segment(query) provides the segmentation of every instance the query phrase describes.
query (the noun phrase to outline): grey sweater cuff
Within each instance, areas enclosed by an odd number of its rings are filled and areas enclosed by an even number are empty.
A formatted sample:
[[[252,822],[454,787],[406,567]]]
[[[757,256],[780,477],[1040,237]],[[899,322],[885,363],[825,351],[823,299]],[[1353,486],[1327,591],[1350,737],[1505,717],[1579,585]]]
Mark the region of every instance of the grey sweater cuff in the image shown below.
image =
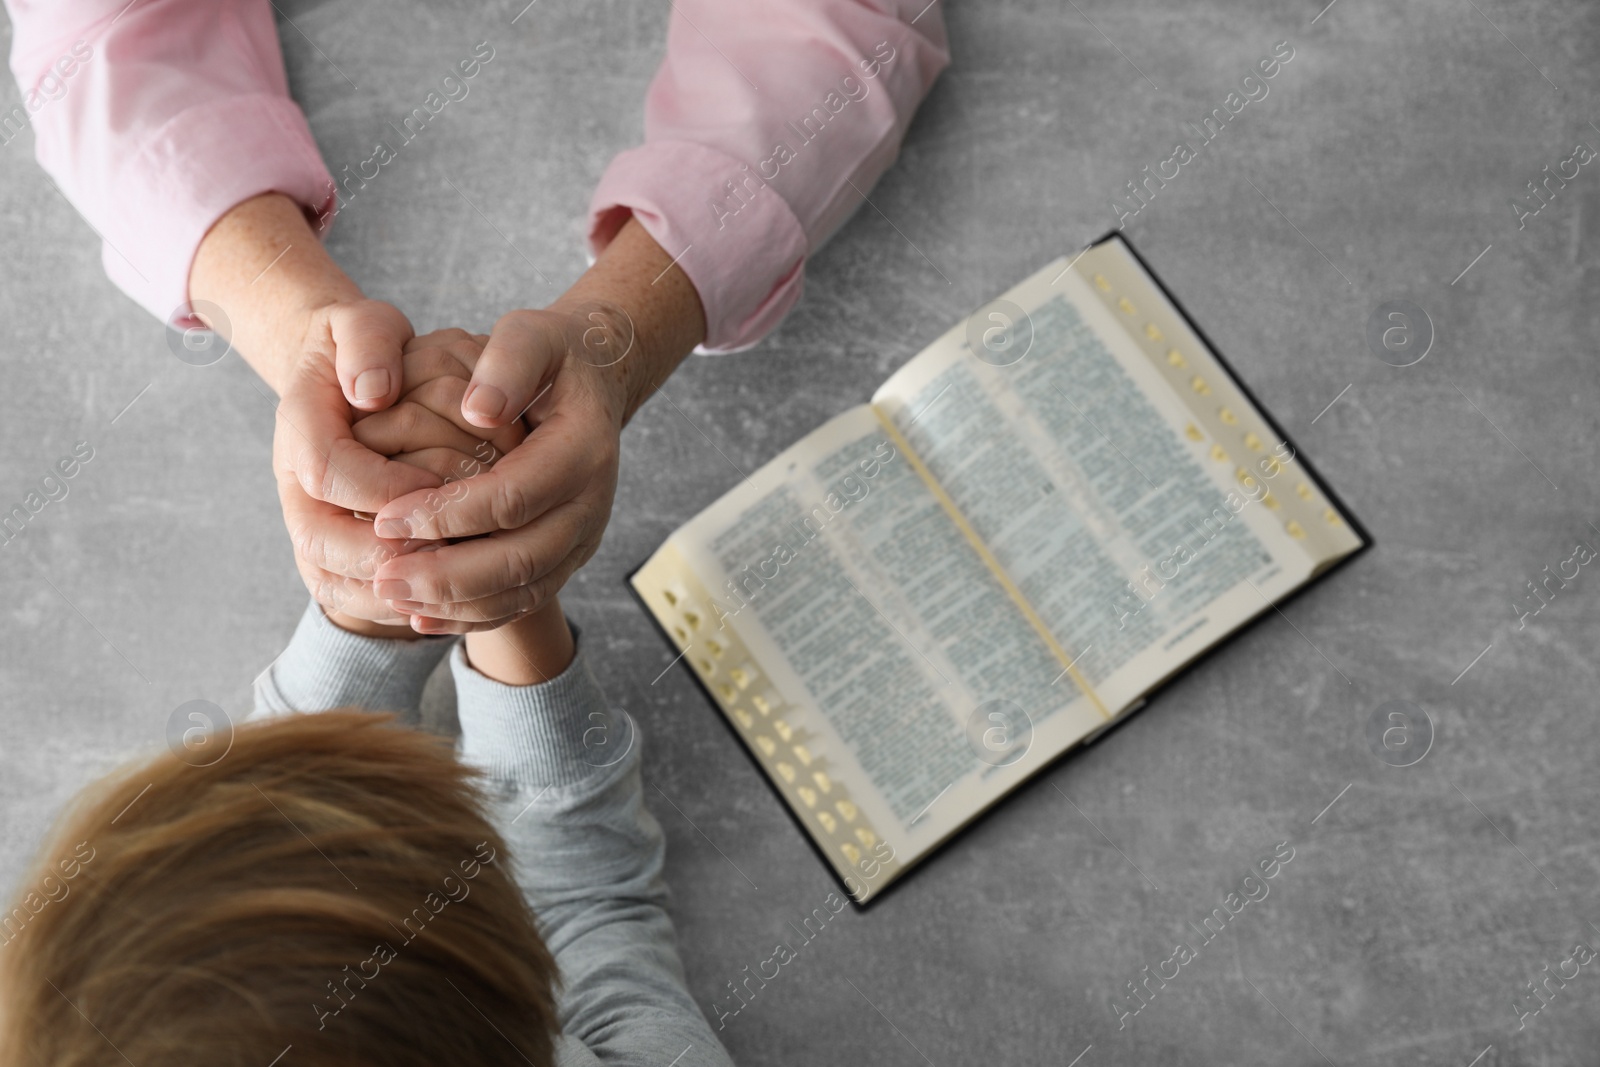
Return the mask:
[[[572,663],[556,678],[530,686],[510,686],[491,680],[469,664],[463,644],[454,649],[450,662],[456,686],[462,757],[502,781],[514,781],[520,788],[564,786],[606,774],[631,756],[637,741],[634,723],[624,710],[609,710],[599,684],[589,666],[579,627],[571,626],[577,648]]]
[[[409,640],[370,637],[351,633],[334,626],[314,599],[309,605],[284,653],[255,682],[256,715],[322,711],[348,706],[413,715],[418,713],[425,682],[457,640],[452,637],[425,637]]]

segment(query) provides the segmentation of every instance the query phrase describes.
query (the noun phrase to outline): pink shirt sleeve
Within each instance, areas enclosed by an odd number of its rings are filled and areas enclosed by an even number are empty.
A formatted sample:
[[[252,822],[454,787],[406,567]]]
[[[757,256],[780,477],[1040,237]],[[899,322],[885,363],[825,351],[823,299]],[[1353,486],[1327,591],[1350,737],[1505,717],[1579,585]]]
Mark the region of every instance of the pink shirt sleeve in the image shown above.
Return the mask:
[[[892,161],[916,109],[949,59],[939,3],[918,0],[675,0],[670,18],[666,56],[649,89],[645,105],[645,143],[616,156],[602,177],[590,205],[589,249],[597,255],[631,213],[685,270],[701,297],[708,321],[703,353],[748,349],[774,328],[801,295],[804,262],[857,207]]]
[[[14,26],[10,65],[23,93],[22,105],[0,118],[0,137],[9,142],[26,124],[34,129],[37,159],[102,239],[102,262],[112,280],[148,311],[166,321],[187,314],[187,278],[194,252],[210,226],[231,207],[262,192],[281,191],[317,214],[330,213],[335,189],[301,111],[290,98],[270,0],[5,0]]]

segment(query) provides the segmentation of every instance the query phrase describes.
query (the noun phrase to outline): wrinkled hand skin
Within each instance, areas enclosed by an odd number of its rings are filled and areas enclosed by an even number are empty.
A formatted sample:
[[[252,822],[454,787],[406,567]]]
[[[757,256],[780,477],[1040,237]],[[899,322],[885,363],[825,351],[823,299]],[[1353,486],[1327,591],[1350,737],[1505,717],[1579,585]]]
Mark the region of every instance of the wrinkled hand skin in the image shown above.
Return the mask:
[[[461,403],[475,365],[488,337],[450,328],[413,339],[405,348],[402,398],[388,409],[360,417],[352,427],[356,441],[377,453],[433,473],[446,483],[461,480],[490,467],[526,437],[526,427],[520,420],[497,429],[487,429],[470,424],[461,416]]]
[[[461,483],[490,468],[527,437],[527,427],[520,419],[495,430],[472,425],[462,415],[462,400],[488,337],[451,328],[415,338],[405,346],[403,381],[400,400],[386,410],[360,416],[352,428],[355,441],[380,455],[428,471],[444,483],[425,498],[420,506],[424,512],[439,510],[447,502],[459,501],[471,488]],[[446,632],[446,624],[402,607],[398,618],[409,619],[414,630],[428,633]],[[467,538],[448,538],[424,543],[414,551],[429,551]],[[394,551],[374,560],[368,578],[383,561],[400,553]],[[373,513],[355,512],[356,516],[370,522]],[[386,608],[395,606],[379,599]]]
[[[551,604],[569,577],[596,553],[611,513],[617,484],[621,429],[629,417],[706,336],[705,311],[690,279],[636,218],[628,218],[579,280],[547,308],[514,310],[500,316],[487,338],[448,332],[423,339],[423,347],[442,349],[405,373],[412,423],[378,423],[361,433],[374,449],[410,459],[388,464],[432,482],[461,471],[462,450],[479,449],[473,460],[498,463],[467,478],[386,497],[365,533],[369,543],[398,547],[378,561],[367,594],[375,609],[407,616],[418,633],[468,633],[492,628]],[[487,430],[526,423],[526,441],[485,435]],[[466,391],[457,396],[456,367],[472,367]],[[442,408],[458,398],[461,419]],[[383,464],[385,457],[362,448],[368,459]]]
[[[519,421],[494,431],[469,425],[460,415],[460,402],[487,337],[449,328],[413,339],[405,344],[400,399],[385,410],[358,415],[350,430],[354,443],[390,459],[427,472],[442,483],[423,506],[438,507],[463,495],[459,483],[490,467],[527,435],[525,425]],[[411,628],[408,616],[374,595],[372,586],[377,569],[384,561],[413,552],[434,550],[450,542],[418,540],[369,540],[374,546],[345,573],[322,572],[312,591],[329,615],[348,628],[367,630],[381,636],[393,636],[392,625]],[[372,521],[373,512],[353,511],[345,515],[367,525]]]
[[[380,537],[445,542],[438,551],[397,554],[380,562],[372,592],[388,609],[411,616],[419,633],[470,633],[526,616],[554,597],[572,573],[596,552],[611,511],[617,480],[621,428],[627,407],[620,365],[599,367],[573,355],[564,331],[571,313],[546,310],[509,313],[495,330],[534,346],[519,357],[534,398],[519,417],[491,421],[528,424],[528,437],[497,464],[463,484],[416,491],[388,502],[378,514],[374,530]],[[451,420],[455,429],[489,435],[468,410]],[[479,378],[496,349],[492,334],[473,374]],[[471,362],[461,345],[459,363]],[[453,381],[432,388],[454,390]],[[506,334],[507,321],[520,327]]]
[[[372,578],[382,560],[417,550],[424,542],[377,539],[372,524],[355,519],[352,510],[380,507],[398,495],[437,485],[440,478],[424,469],[378,456],[354,440],[352,423],[361,410],[375,410],[392,402],[399,394],[398,374],[390,375],[390,394],[355,403],[343,389],[358,364],[391,355],[396,365],[413,335],[408,319],[392,305],[357,297],[288,316],[291,323],[276,330],[256,329],[253,344],[263,376],[280,394],[273,440],[273,463],[285,525],[294,548],[296,566],[312,595],[330,612],[343,612],[362,619],[404,623],[404,619],[373,596]]]

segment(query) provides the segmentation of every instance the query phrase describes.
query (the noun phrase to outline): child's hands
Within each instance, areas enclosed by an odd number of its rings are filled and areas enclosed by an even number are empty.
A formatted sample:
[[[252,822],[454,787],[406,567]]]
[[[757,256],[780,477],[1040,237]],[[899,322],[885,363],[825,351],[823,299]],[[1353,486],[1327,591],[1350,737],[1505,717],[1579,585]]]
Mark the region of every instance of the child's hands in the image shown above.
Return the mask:
[[[495,430],[474,426],[461,415],[461,402],[476,363],[488,339],[486,335],[472,335],[460,329],[446,329],[413,339],[405,348],[401,397],[394,406],[359,419],[352,428],[357,442],[379,454],[432,472],[447,484],[436,491],[440,499],[459,500],[462,494],[451,491],[449,485],[487,469],[526,437],[525,426],[519,419]]]
[[[492,467],[508,451],[520,444],[528,432],[520,419],[494,430],[473,426],[461,416],[461,401],[487,337],[449,328],[413,339],[405,348],[400,400],[392,407],[360,418],[352,427],[356,442],[381,455],[426,470],[445,483],[422,498],[416,509],[428,518],[448,503],[462,500],[472,490],[465,480]],[[376,588],[378,602],[409,619],[410,628],[421,634],[462,633],[474,628],[473,623],[449,621],[429,616],[428,605],[407,596],[408,590]],[[429,551],[453,542],[441,540],[426,545],[416,551]]]
[[[445,483],[422,501],[424,510],[460,500],[473,490],[465,480],[490,467],[528,435],[520,418],[500,428],[481,428],[468,423],[462,415],[462,400],[488,337],[450,328],[415,339],[406,346],[401,400],[394,407],[361,418],[352,428],[357,441],[381,455],[428,470]],[[557,599],[552,595],[534,610],[522,610],[488,628],[485,624],[448,620],[431,615],[428,604],[406,598],[388,599],[387,604],[409,619],[411,629],[422,634],[468,633],[468,656],[474,667],[486,676],[510,685],[528,685],[546,681],[562,672],[574,656],[574,643]],[[425,551],[454,541],[437,541],[418,550]],[[392,591],[379,583],[380,598]],[[398,628],[386,628],[392,637]]]

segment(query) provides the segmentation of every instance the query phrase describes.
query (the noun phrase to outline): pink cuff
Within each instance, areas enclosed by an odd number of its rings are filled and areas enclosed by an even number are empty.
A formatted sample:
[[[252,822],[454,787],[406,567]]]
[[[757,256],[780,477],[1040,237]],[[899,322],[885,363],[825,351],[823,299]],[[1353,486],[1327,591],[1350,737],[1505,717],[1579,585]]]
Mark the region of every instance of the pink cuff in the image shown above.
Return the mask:
[[[186,109],[165,125],[120,170],[112,184],[126,210],[119,210],[104,232],[103,263],[110,278],[147,310],[167,323],[188,314],[188,277],[194,254],[207,231],[224,213],[248,198],[272,191],[287,195],[315,214],[331,219],[336,190],[298,105],[283,97],[265,93],[231,97]]]
[[[619,153],[607,168],[590,202],[590,251],[598,256],[631,212],[686,273],[700,296],[707,323],[707,337],[697,352],[721,353],[750,348],[773,329],[800,297],[808,245],[804,229],[786,202],[771,187],[752,179],[745,183],[742,198],[733,192],[751,173],[740,161],[703,145],[682,141],[656,141]]]

